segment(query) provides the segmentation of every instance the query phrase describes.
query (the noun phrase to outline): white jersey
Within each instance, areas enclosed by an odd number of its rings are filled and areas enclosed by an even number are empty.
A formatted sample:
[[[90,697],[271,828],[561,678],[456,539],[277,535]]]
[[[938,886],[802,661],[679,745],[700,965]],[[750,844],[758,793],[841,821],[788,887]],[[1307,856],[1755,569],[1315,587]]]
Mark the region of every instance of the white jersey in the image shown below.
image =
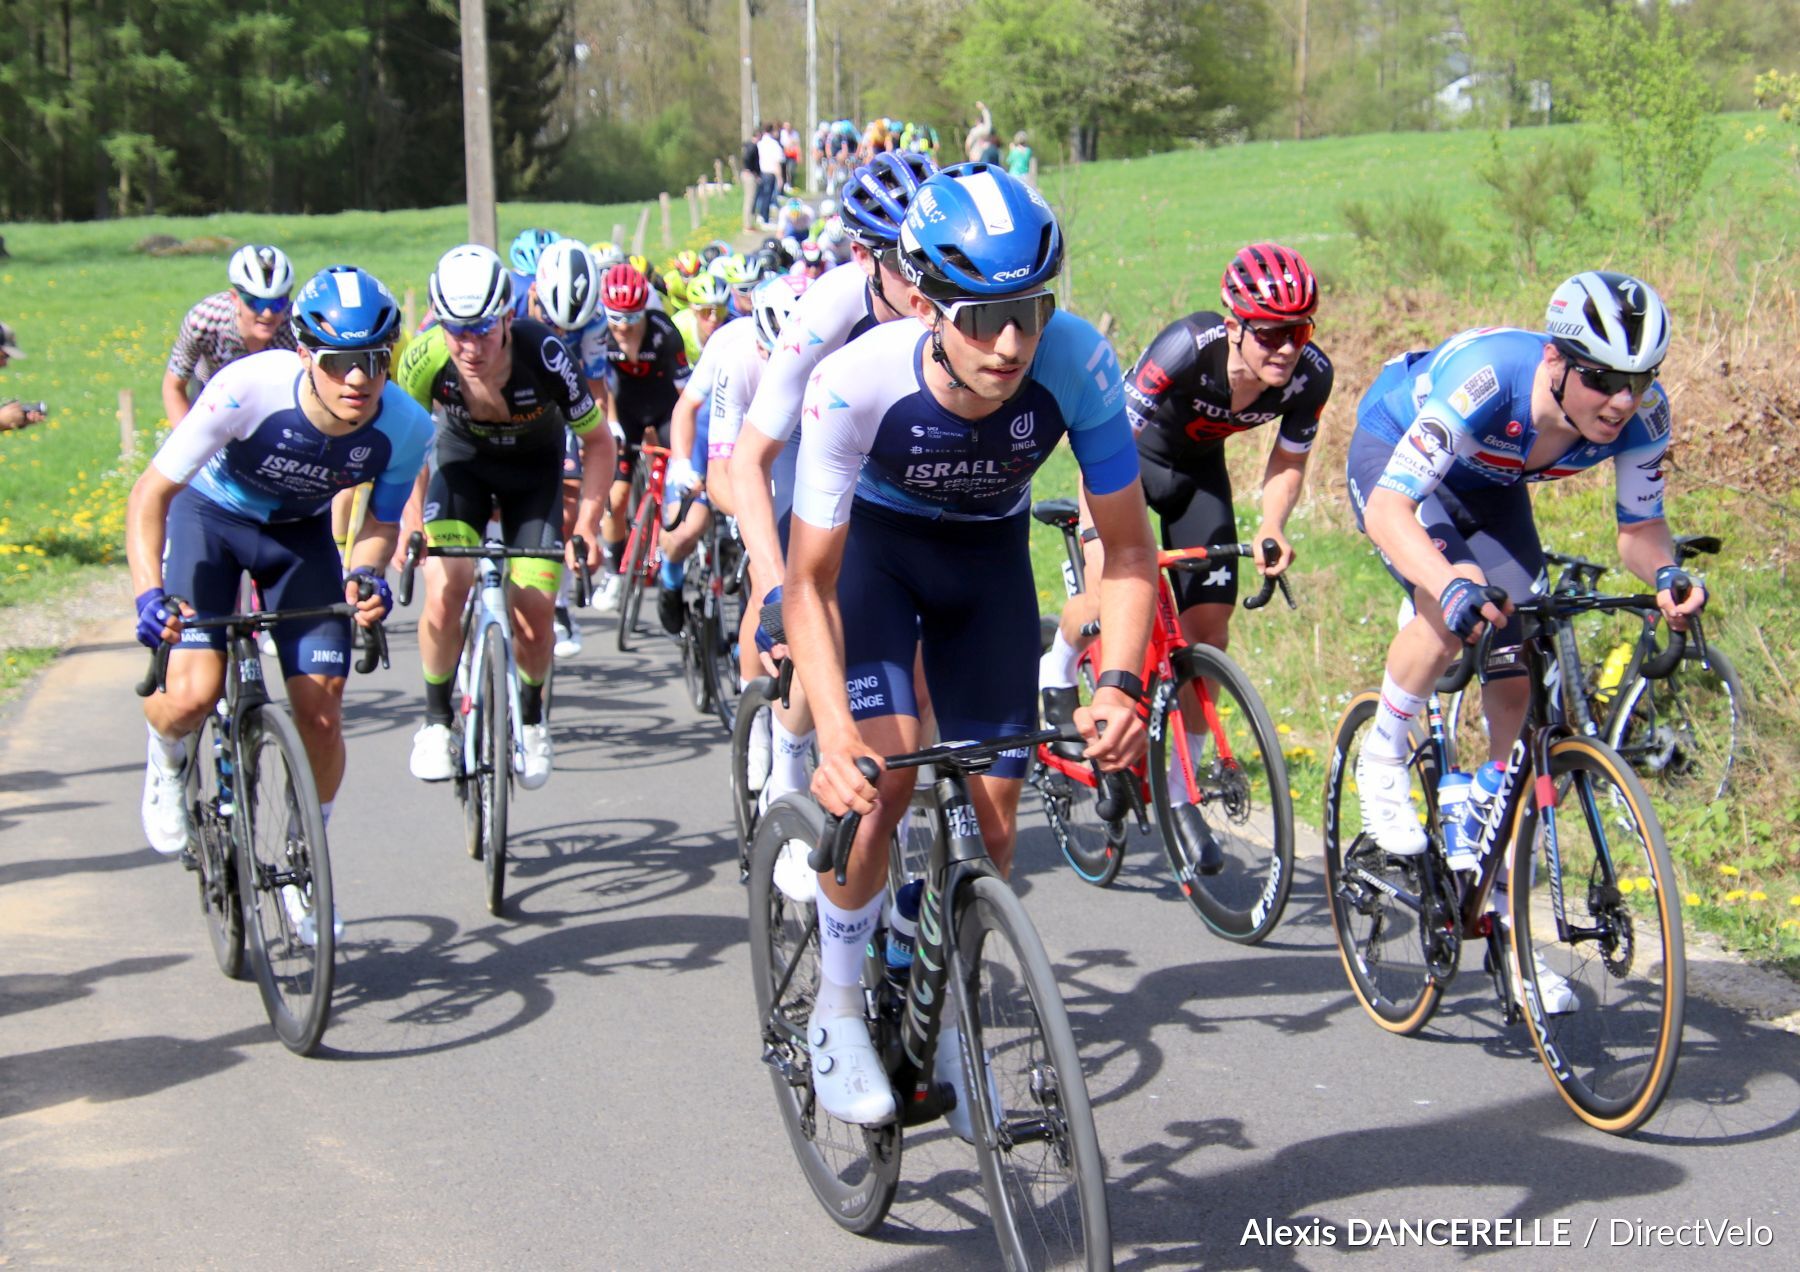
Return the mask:
[[[808,288],[785,325],[779,342],[769,357],[767,369],[747,415],[748,422],[772,440],[788,441],[799,421],[807,381],[822,359],[877,324],[863,269],[830,270]]]
[[[744,316],[721,325],[708,339],[687,390],[710,401],[707,431],[707,455],[709,464],[725,462],[732,454],[741,423],[761,381],[766,360],[760,351],[754,318]]]

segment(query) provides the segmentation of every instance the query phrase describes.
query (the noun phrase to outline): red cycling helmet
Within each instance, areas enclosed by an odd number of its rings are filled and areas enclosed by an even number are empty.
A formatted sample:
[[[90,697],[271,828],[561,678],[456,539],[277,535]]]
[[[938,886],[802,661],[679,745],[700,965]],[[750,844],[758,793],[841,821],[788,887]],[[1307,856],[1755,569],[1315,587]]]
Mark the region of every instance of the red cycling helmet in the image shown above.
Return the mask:
[[[649,286],[643,275],[629,264],[621,263],[610,267],[602,278],[601,287],[602,304],[607,311],[615,313],[634,313],[643,311],[647,307]]]
[[[1293,322],[1309,317],[1316,309],[1318,298],[1317,280],[1299,253],[1273,243],[1264,242],[1246,246],[1239,251],[1225,269],[1221,284],[1223,302],[1239,321]]]

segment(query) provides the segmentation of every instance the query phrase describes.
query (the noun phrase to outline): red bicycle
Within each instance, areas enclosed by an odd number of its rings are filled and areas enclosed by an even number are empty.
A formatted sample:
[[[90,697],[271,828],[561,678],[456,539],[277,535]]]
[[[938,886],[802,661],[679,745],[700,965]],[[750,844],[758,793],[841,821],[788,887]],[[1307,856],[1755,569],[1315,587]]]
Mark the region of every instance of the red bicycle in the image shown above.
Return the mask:
[[[1165,853],[1182,894],[1207,927],[1228,940],[1249,945],[1263,940],[1281,920],[1292,882],[1294,832],[1292,802],[1283,750],[1268,710],[1246,675],[1224,651],[1183,638],[1167,571],[1212,568],[1257,553],[1257,545],[1242,543],[1162,551],[1156,617],[1140,674],[1147,690],[1139,708],[1150,736],[1147,758],[1127,771],[1099,776],[1074,746],[1046,742],[1038,747],[1028,780],[1040,795],[1057,846],[1081,879],[1098,887],[1110,886],[1121,869],[1131,820],[1147,835],[1146,806],[1152,806]],[[1062,531],[1066,550],[1065,583],[1071,597],[1085,589],[1076,503],[1065,499],[1034,503],[1033,517]],[[1083,702],[1091,696],[1100,665],[1100,642],[1094,641],[1077,660],[1077,681]],[[1270,576],[1243,607],[1259,610],[1279,587],[1291,608],[1294,604],[1285,576]],[[1268,562],[1279,549],[1267,539],[1260,548]],[[1098,635],[1098,621],[1085,626],[1083,634]]]
[[[673,530],[687,512],[695,492],[691,492],[667,523],[661,516],[670,450],[645,442],[640,447],[640,460],[635,473],[629,502],[631,526],[622,559],[618,612],[617,649],[629,653],[630,642],[637,632],[637,621],[645,592],[655,590],[662,561],[660,533]]]

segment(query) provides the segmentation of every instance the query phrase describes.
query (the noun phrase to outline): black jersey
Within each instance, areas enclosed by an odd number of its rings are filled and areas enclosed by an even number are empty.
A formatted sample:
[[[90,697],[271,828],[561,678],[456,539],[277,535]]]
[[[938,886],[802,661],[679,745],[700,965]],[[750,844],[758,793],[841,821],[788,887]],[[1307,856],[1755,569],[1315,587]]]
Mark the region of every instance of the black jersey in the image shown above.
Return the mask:
[[[634,419],[656,424],[668,419],[691,372],[682,334],[666,313],[646,311],[645,328],[637,357],[628,360],[614,333],[608,328],[600,347],[611,372],[617,411],[621,419]]]
[[[564,341],[545,325],[526,318],[512,322],[509,338],[512,345],[511,372],[502,394],[509,415],[506,421],[474,420],[465,401],[461,377],[449,352],[442,326],[434,326],[409,343],[393,379],[424,407],[442,412],[440,457],[446,440],[460,453],[467,451],[504,458],[524,451],[563,452],[565,424],[581,435],[599,423],[596,405]]]

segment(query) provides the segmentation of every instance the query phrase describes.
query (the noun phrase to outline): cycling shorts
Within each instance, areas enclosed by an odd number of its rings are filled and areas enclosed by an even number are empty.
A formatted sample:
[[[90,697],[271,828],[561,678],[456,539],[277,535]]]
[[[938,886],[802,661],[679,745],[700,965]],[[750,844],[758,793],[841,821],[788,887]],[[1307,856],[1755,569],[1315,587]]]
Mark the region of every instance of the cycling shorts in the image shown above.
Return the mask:
[[[505,546],[522,549],[560,548],[562,517],[561,457],[552,449],[529,457],[533,462],[502,465],[488,458],[471,455],[447,458],[446,447],[440,445],[439,462],[432,471],[423,511],[424,529],[431,544],[446,546],[479,546],[497,506]],[[509,576],[516,585],[553,593],[559,588],[561,564],[556,560],[525,558],[509,561]]]
[[[1524,597],[1539,589],[1545,577],[1545,559],[1526,485],[1519,483],[1459,493],[1440,485],[1420,503],[1417,517],[1436,547],[1451,565],[1476,564],[1490,583],[1502,588],[1512,597]],[[1360,427],[1352,436],[1346,467],[1357,526],[1365,532],[1365,503],[1383,475],[1395,445]],[[1522,644],[1522,622],[1516,614],[1494,635],[1493,649],[1507,649]],[[1397,571],[1384,553],[1382,563],[1410,597],[1416,587]],[[1525,674],[1525,668],[1490,670],[1490,679],[1505,674]]]
[[[199,617],[217,617],[237,612],[242,575],[247,571],[259,590],[264,610],[328,606],[345,601],[341,562],[332,533],[329,514],[294,521],[261,523],[242,518],[191,489],[182,489],[171,503],[166,523],[164,587],[168,594],[188,601]],[[351,641],[349,617],[335,616],[280,623],[272,630],[283,678],[299,675],[347,676]],[[223,629],[183,629],[179,648],[224,651],[227,637]]]
[[[632,478],[641,447],[648,429],[656,428],[660,442],[666,444],[669,440],[669,414],[664,412],[638,410],[629,412],[621,408],[617,418],[626,440],[618,447],[618,457],[615,470],[615,480],[628,483]]]
[[[1188,466],[1177,470],[1158,458],[1140,452],[1140,470],[1147,504],[1161,519],[1161,543],[1166,550],[1238,543],[1239,535],[1232,495],[1232,486],[1222,446],[1211,449]],[[1238,594],[1238,558],[1224,558],[1200,571],[1172,570],[1170,577],[1179,612],[1204,603],[1234,605]]]
[[[853,507],[836,591],[842,618],[847,685],[853,716],[858,720],[918,714],[913,681],[915,654],[922,642],[924,671],[942,739],[977,740],[1028,733],[1034,726],[1039,635],[1036,593],[1028,547],[1028,517],[1023,515],[986,521],[949,521],[917,517],[857,500]],[[1028,750],[1005,752],[990,771],[995,776],[1020,781],[1026,774]]]

